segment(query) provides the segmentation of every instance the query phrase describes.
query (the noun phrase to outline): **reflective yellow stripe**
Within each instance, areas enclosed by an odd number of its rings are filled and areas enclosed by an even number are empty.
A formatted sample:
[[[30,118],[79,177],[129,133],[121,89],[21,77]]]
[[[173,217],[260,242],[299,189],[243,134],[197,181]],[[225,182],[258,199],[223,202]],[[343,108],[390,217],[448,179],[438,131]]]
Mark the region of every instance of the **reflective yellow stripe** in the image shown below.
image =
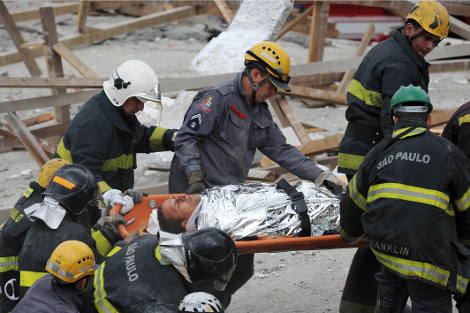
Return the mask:
[[[106,261],[95,271],[94,280],[94,287],[95,289],[94,294],[94,298],[95,306],[100,313],[114,313],[114,312],[118,313],[118,310],[113,307],[106,298],[106,292],[104,288],[104,284],[103,273]]]
[[[106,257],[110,257],[114,255],[116,253],[122,249],[121,247],[117,246],[113,248],[106,256]]]
[[[63,137],[57,148],[57,153],[60,157],[61,158],[66,160],[70,162],[70,163],[74,163],[73,162],[70,150],[66,149],[64,144],[63,141]]]
[[[109,242],[103,235],[100,231],[95,231],[97,230],[92,229],[92,236],[96,243],[97,249],[99,253],[103,256],[107,256],[107,255],[110,251],[112,248],[111,244]]]
[[[32,188],[28,188],[27,191],[22,195],[26,197],[24,198],[29,198],[29,196],[33,193],[33,189]]]
[[[98,182],[99,187],[101,192],[103,193],[111,189],[112,189],[105,181],[102,181]]]
[[[359,208],[366,212],[367,210],[367,201],[362,194],[359,193],[356,187],[356,179],[357,175],[354,175],[353,179],[352,179],[348,185],[349,185],[349,195],[350,197],[355,203]]]
[[[162,142],[163,136],[163,135],[167,129],[166,128],[156,127],[149,140],[149,144],[152,151],[159,151],[166,150],[163,146]]]
[[[458,119],[459,123],[459,127],[460,126],[464,123],[470,123],[470,114],[466,114],[468,115],[465,115],[461,117]]]
[[[130,155],[122,154],[121,156],[113,159],[106,160],[102,166],[102,168],[103,172],[110,171],[117,171],[119,167],[120,168],[125,169],[133,168],[134,162],[134,154],[128,154]]]
[[[460,239],[459,237],[458,242],[459,242],[466,246],[468,247],[466,248],[470,248],[470,239]]]
[[[400,138],[401,139],[402,139],[416,135],[422,134],[422,133],[426,132],[426,129],[424,128],[418,127],[409,133]],[[409,129],[411,127],[406,127],[393,132],[392,137],[393,138]]]
[[[457,200],[455,200],[455,203],[457,207],[459,212],[461,212],[467,210],[470,205],[470,187],[463,196],[463,197]]]
[[[468,281],[470,280],[462,277],[463,276],[457,275],[457,282],[456,289],[460,291],[464,295],[468,286]]]
[[[9,256],[5,257],[0,257],[0,273],[2,273],[10,271],[19,271],[18,260],[18,256]]]
[[[385,183],[383,184],[374,185],[369,188],[369,191],[367,201],[369,203],[381,198],[399,199],[402,200],[426,204],[438,207],[446,212],[449,216],[455,216],[455,212],[452,210],[452,206],[449,205],[449,197],[445,194],[439,191],[395,183]]]
[[[339,231],[341,238],[342,238],[348,242],[352,242],[357,240],[357,239],[361,237],[354,237],[347,234],[341,226],[340,225]]]
[[[367,105],[380,108],[382,107],[382,98],[381,93],[365,89],[360,82],[354,79],[353,79],[348,90],[348,93],[350,93],[366,103],[366,105]]]
[[[364,159],[364,156],[351,154],[342,153],[338,153],[338,167],[343,168],[357,170]]]
[[[30,287],[40,278],[49,273],[45,272],[40,272],[24,271],[20,271],[20,286],[23,287]]]
[[[419,277],[443,286],[447,286],[447,283],[449,278],[450,272],[428,263],[407,260],[383,254],[379,252],[371,247],[379,262],[380,262],[385,266],[393,270],[394,271],[410,277]],[[463,284],[463,281],[460,282]]]

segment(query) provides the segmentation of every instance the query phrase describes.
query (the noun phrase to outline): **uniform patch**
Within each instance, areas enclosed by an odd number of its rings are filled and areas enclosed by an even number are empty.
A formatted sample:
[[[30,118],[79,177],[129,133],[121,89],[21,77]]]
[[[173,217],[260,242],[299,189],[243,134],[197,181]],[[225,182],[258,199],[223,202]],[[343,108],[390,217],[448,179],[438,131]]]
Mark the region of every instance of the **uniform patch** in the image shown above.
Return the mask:
[[[203,121],[202,120],[202,116],[200,113],[192,116],[188,121],[186,125],[192,130],[197,132],[201,126]]]
[[[246,115],[237,110],[232,104],[231,107],[232,111],[234,111],[236,115],[243,119],[246,119]]]
[[[214,97],[210,96],[204,100],[199,104],[199,108],[204,111],[206,112],[210,112],[211,110],[211,106],[213,98]]]

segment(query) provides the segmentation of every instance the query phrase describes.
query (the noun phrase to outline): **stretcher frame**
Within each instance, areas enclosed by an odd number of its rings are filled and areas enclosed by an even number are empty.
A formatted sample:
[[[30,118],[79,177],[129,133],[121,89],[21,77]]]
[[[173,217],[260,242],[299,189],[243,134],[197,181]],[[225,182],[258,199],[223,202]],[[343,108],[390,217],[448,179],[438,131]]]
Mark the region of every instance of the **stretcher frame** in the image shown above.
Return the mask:
[[[340,235],[330,235],[306,237],[296,237],[292,236],[282,236],[271,238],[258,238],[257,240],[235,241],[236,246],[239,253],[249,254],[253,253],[274,252],[309,250],[347,248],[357,248],[367,243],[363,237],[357,244],[349,244],[341,240]],[[141,234],[145,233],[149,217],[153,209],[155,209],[166,200],[173,196],[178,196],[181,194],[170,194],[166,195],[154,195],[144,196],[142,202],[134,205],[134,208],[128,213],[124,215],[124,219],[128,221],[128,225],[119,225],[118,228],[123,238],[125,238],[132,232],[137,232]],[[123,206],[117,205],[110,210],[109,214],[118,213]]]

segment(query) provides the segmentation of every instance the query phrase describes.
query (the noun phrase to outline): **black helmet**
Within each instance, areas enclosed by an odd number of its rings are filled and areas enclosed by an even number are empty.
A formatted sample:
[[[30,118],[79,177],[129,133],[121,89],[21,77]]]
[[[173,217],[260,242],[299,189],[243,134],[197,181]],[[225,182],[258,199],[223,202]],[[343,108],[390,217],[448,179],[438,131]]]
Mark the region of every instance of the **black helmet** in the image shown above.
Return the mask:
[[[196,232],[182,235],[188,267],[189,276],[193,282],[198,281],[215,279],[216,281],[214,285],[217,290],[223,291],[231,276],[237,264],[237,249],[235,243],[229,235],[219,229],[210,227],[200,230]]]
[[[63,208],[76,215],[80,215],[86,207],[90,204],[97,206],[95,202],[102,200],[99,196],[99,188],[97,183],[91,172],[89,170],[82,166],[74,164],[66,165],[58,169],[53,176],[46,190],[43,194],[44,196],[48,196],[58,201]]]

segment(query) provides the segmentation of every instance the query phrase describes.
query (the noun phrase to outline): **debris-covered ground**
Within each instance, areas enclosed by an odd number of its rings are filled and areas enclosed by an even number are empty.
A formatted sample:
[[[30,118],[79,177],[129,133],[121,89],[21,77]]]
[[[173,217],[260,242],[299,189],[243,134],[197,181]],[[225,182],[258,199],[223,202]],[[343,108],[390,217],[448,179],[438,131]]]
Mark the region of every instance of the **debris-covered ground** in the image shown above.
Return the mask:
[[[344,283],[355,249],[290,252],[257,255],[255,259],[256,274],[233,298],[228,312],[337,312]],[[108,77],[117,66],[129,59],[140,59],[153,67],[160,78],[173,77],[187,77],[190,62],[207,43],[210,39],[227,29],[220,19],[206,15],[190,18],[180,23],[170,23],[156,26],[73,49],[71,50],[100,77]],[[37,177],[39,168],[25,150],[0,154],[0,210],[9,210],[27,187],[29,182]],[[469,100],[467,72],[457,72],[431,75],[430,94],[435,109],[447,109],[456,108]],[[298,99],[288,98],[301,122],[323,128],[325,132],[309,134],[314,139],[344,133],[346,122],[344,118],[345,107],[306,108]],[[277,42],[290,54],[292,64],[306,63],[309,37],[289,33]],[[358,42],[328,39],[324,59],[329,60],[353,57]],[[5,101],[49,95],[50,91],[46,89],[9,89],[1,89],[1,101]],[[40,20],[17,23],[26,42],[42,40],[42,29]],[[59,38],[77,34],[75,14],[56,16]],[[133,18],[120,15],[114,16],[88,16],[87,26],[101,28]],[[24,64],[16,63],[0,67],[0,76],[25,77],[30,76]],[[0,53],[15,50],[14,46],[4,27],[0,25]],[[17,112],[23,118],[52,112],[52,108]],[[11,11],[25,9],[25,1],[6,2]],[[72,75],[81,76],[69,64],[63,62],[66,76]],[[47,73],[44,58],[39,56],[36,60],[45,77]],[[149,157],[170,162],[171,154],[155,154]],[[80,105],[76,104],[71,109],[72,115],[79,111]],[[244,62],[242,56],[233,62]],[[168,98],[165,103],[169,104],[173,101]],[[142,170],[138,176],[144,175]]]

